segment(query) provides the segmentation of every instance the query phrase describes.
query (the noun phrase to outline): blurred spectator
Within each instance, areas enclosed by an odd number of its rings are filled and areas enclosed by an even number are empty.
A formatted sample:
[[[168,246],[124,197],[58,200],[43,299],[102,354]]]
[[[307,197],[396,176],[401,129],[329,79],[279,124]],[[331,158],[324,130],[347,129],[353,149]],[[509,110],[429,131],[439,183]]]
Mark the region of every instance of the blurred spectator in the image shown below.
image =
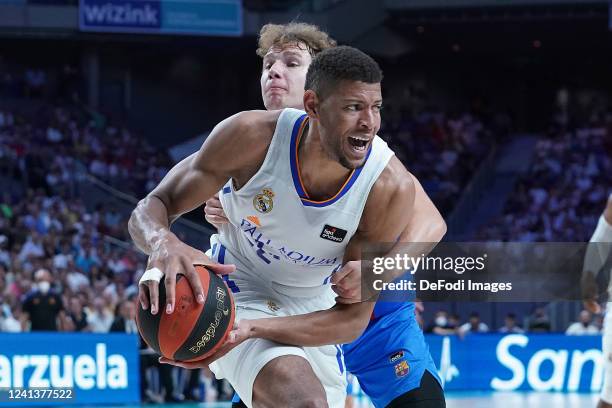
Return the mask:
[[[432,333],[440,335],[448,335],[455,334],[457,327],[457,322],[454,323],[450,320],[447,312],[443,310],[440,310],[435,313],[434,321],[426,328],[425,333]]]
[[[533,314],[529,318],[528,331],[534,333],[547,333],[551,331],[551,327],[550,320],[546,314],[545,309],[541,307],[535,309]]]
[[[610,148],[612,141],[612,112],[600,113],[596,110],[586,119],[568,126],[568,120],[556,121],[552,124],[549,134],[538,141],[529,170],[520,180],[507,202],[503,214],[482,228],[477,234],[478,240],[524,241],[528,242],[543,241],[555,242],[562,241],[588,241],[612,186],[612,156]]]
[[[71,321],[73,325],[73,330],[79,332],[83,332],[90,331],[87,319],[87,315],[82,306],[81,301],[78,297],[74,297],[70,299],[69,312],[69,316]]]
[[[67,269],[69,265],[74,259],[72,251],[69,242],[64,242],[61,244],[61,248],[60,252],[53,257],[53,266],[58,269]]]
[[[23,321],[30,321],[30,331],[58,331],[58,318],[62,318],[64,308],[61,297],[56,293],[51,290],[52,277],[48,270],[44,269],[38,269],[34,275],[36,288],[30,293],[26,297],[23,302]]]
[[[122,332],[132,334],[138,333],[138,330],[136,322],[136,307],[133,301],[126,300],[119,304],[117,308],[118,309],[118,313],[110,328],[110,332]]]
[[[565,333],[568,335],[592,335],[597,334],[601,331],[596,326],[592,324],[592,316],[590,312],[586,310],[582,310],[579,315],[579,321],[574,323],[570,324]]]
[[[513,313],[508,313],[504,320],[504,325],[498,330],[500,333],[511,334],[509,333],[521,334],[525,332],[521,327],[517,325],[516,319],[516,315]]]
[[[0,306],[0,332],[22,332],[22,326],[19,320],[19,316],[14,316],[10,306],[6,303],[2,303]]]
[[[450,115],[442,111],[425,110],[412,114],[406,111],[399,105],[393,106],[393,101],[389,101],[389,108],[385,112],[381,135],[389,140],[390,147],[395,151],[396,155],[419,179],[442,213],[447,215],[452,209],[462,190],[487,154],[491,145],[491,132],[480,119],[469,113],[456,114]]]
[[[42,239],[38,233],[32,230],[28,238],[24,245],[23,245],[19,254],[19,261],[24,262],[34,257],[36,258],[43,257],[45,254],[43,247]]]
[[[480,316],[477,312],[472,312],[470,315],[469,321],[459,327],[458,331],[463,335],[469,333],[487,333],[489,330],[488,326],[483,322],[481,321]]]
[[[45,70],[40,69],[34,69],[30,68],[25,71],[24,79],[26,88],[25,90],[28,97],[42,96],[44,88],[47,82],[47,78]]]
[[[93,308],[88,315],[87,320],[92,332],[97,333],[104,333],[108,332],[113,322],[113,317],[112,313],[107,310],[104,299],[97,297],[93,302]]]

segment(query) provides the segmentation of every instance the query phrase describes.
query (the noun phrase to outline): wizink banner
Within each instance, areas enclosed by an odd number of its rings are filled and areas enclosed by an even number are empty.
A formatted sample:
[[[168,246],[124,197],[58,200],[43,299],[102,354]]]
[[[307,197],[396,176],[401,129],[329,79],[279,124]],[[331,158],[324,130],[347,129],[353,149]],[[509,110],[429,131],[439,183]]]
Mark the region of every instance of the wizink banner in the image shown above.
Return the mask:
[[[242,32],[242,7],[241,0],[80,0],[79,7],[79,29],[83,31],[129,33],[162,34],[209,35],[224,36],[240,36]]]
[[[139,401],[139,348],[137,336],[124,334],[45,333],[28,333],[18,334],[0,333],[0,406],[15,406],[97,404],[135,403]]]
[[[444,390],[482,390],[505,391],[527,390],[534,391],[579,392],[596,392],[600,390],[603,382],[603,361],[600,336],[532,335],[514,334],[508,335],[484,334],[482,335],[469,335],[462,339],[455,336],[443,336],[427,335],[426,339],[441,377],[445,383]]]

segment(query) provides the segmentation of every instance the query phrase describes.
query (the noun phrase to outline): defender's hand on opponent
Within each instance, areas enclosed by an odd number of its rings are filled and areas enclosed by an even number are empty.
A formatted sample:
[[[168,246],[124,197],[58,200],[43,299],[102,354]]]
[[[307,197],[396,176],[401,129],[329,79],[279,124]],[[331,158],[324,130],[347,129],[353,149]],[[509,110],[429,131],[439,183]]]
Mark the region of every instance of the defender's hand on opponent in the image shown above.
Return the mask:
[[[251,326],[249,320],[241,320],[235,324],[232,330],[229,334],[225,342],[217,352],[205,359],[192,362],[184,362],[172,360],[162,357],[159,358],[160,363],[169,364],[188,369],[194,369],[208,367],[211,363],[227,354],[230,351],[244,341],[250,338]]]
[[[361,261],[349,261],[337,272],[333,274],[331,280],[332,290],[339,295],[336,298],[336,302],[344,304],[348,304],[357,303],[362,301],[361,284]]]
[[[156,268],[163,273],[166,293],[166,302],[165,309],[168,314],[174,312],[176,278],[176,274],[182,274],[187,277],[196,299],[199,304],[203,304],[205,300],[205,295],[198,275],[193,265],[202,265],[219,275],[228,274],[235,270],[235,266],[219,264],[213,261],[202,252],[182,242],[173,233],[168,233],[157,242],[148,260],[147,271]],[[160,308],[159,301],[159,292],[158,288],[160,281],[155,279],[140,281],[139,288],[139,299],[144,310],[150,308],[152,314],[156,314]]]
[[[207,221],[218,229],[220,225],[230,223],[222,207],[221,203],[219,199],[219,195],[217,192],[213,197],[206,201],[206,204],[204,208],[205,218]]]

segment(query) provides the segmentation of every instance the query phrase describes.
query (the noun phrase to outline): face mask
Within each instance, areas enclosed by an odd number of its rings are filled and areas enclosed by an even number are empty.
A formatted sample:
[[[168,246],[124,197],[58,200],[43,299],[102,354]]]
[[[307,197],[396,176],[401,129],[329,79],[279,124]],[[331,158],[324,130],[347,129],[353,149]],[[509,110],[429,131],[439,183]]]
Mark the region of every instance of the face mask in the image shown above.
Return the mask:
[[[38,283],[38,287],[40,291],[44,294],[46,294],[50,289],[50,283],[46,281],[42,281]]]
[[[435,320],[435,324],[438,326],[442,326],[442,327],[447,325],[447,319],[444,317],[437,317]]]

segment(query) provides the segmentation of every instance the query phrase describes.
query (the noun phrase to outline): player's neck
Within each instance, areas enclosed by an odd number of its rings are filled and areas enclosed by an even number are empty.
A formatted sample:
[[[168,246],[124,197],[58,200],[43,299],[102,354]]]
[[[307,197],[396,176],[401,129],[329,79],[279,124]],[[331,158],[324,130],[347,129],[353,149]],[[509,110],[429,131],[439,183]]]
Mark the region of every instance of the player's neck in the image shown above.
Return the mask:
[[[352,171],[344,167],[335,160],[332,159],[324,149],[320,141],[320,136],[316,124],[311,122],[307,126],[301,139],[298,149],[298,158],[300,177],[306,191],[311,199],[319,201],[329,199],[335,195],[350,175]]]

